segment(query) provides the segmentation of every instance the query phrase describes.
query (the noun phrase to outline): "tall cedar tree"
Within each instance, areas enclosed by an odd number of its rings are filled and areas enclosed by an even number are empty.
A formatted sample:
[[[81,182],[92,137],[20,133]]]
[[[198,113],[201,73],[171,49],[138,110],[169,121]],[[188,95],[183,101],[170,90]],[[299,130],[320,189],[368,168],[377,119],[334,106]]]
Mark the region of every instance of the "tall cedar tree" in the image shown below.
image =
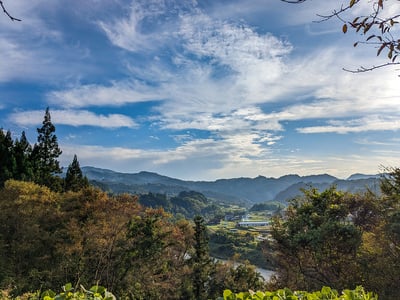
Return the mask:
[[[26,137],[25,133],[23,130],[20,140],[17,139],[14,144],[14,154],[16,165],[16,169],[13,178],[18,180],[29,181],[33,180],[33,171],[31,162],[30,157],[32,152],[32,148]]]
[[[75,192],[83,188],[88,186],[88,182],[87,178],[83,176],[76,154],[75,154],[72,162],[68,167],[65,179],[65,191],[73,191]]]
[[[42,124],[44,125],[40,128],[37,128],[38,135],[37,142],[34,146],[32,153],[32,160],[34,165],[35,177],[35,182],[39,184],[44,185],[55,190],[61,188],[58,187],[60,180],[53,175],[61,173],[61,169],[59,165],[59,161],[57,159],[62,153],[58,145],[57,138],[55,134],[55,127],[52,123],[49,108],[47,107]]]
[[[2,187],[5,181],[12,178],[14,174],[16,166],[15,165],[15,159],[13,151],[13,141],[11,135],[11,131],[10,133],[9,129],[5,135],[2,129],[0,129],[0,187]]]
[[[194,299],[202,300],[203,299],[207,299],[209,291],[210,285],[210,278],[212,277],[215,265],[209,255],[209,244],[208,246],[209,238],[207,233],[207,229],[204,218],[200,216],[196,216],[194,219],[195,226],[194,227],[194,254],[192,258],[193,276],[192,278]]]

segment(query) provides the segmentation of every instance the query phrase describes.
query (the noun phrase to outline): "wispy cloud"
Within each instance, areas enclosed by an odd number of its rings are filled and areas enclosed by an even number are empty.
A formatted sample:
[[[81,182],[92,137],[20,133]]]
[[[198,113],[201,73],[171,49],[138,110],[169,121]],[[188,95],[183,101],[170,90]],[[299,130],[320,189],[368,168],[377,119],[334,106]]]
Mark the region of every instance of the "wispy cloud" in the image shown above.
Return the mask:
[[[122,106],[127,104],[155,100],[159,100],[162,96],[148,87],[137,81],[129,82],[112,82],[111,86],[91,85],[81,85],[70,89],[58,91],[54,91],[48,94],[47,98],[49,102],[57,106],[75,108],[97,106]]]
[[[137,126],[134,120],[124,115],[119,114],[99,115],[88,111],[76,110],[53,110],[51,113],[52,119],[57,120],[57,124],[61,125],[78,126],[90,126],[106,128],[115,128],[126,127],[133,128]],[[34,126],[40,124],[43,120],[43,111],[26,111],[22,112],[18,112],[14,113],[9,116],[10,121],[21,126]]]
[[[126,50],[134,52],[139,52],[153,50],[159,48],[170,39],[176,27],[177,16],[186,11],[191,11],[195,9],[196,1],[182,1],[182,2],[166,0],[154,0],[146,1],[140,0],[138,1],[131,1],[128,12],[129,16],[125,18],[118,18],[113,21],[99,21],[98,24],[113,44]]]
[[[370,116],[358,119],[347,120],[341,121],[336,120],[332,120],[327,123],[331,125],[321,126],[313,126],[301,128],[296,129],[301,133],[337,133],[341,134],[354,132],[377,131],[390,130],[395,131],[400,129],[400,123],[399,116],[390,116],[386,117],[382,116],[378,116]]]
[[[69,159],[76,153],[82,165],[93,165],[104,168],[115,169],[125,172],[138,172],[145,169],[178,178],[197,180],[214,180],[220,178],[226,178],[227,174],[232,177],[254,177],[258,175],[268,174],[268,176],[277,177],[287,174],[294,173],[301,175],[329,173],[344,179],[354,173],[378,173],[381,165],[389,166],[399,164],[398,151],[385,152],[381,151],[374,153],[374,151],[344,156],[332,156],[325,154],[321,155],[300,153],[293,154],[289,153],[280,153],[262,150],[261,156],[257,149],[253,156],[249,153],[243,154],[234,146],[239,141],[225,141],[221,142],[211,139],[190,140],[178,147],[167,150],[145,149],[147,150],[116,147],[109,148],[100,146],[85,146],[63,145],[65,165],[70,163]],[[187,170],[189,161],[190,171]],[[281,172],[283,168],[285,173]]]

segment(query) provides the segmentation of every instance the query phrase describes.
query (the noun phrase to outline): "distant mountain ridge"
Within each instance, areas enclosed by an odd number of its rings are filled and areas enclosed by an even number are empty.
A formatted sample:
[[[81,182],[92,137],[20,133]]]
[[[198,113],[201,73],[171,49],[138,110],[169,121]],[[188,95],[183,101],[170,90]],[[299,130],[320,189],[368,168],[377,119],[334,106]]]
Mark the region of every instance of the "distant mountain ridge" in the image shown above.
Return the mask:
[[[188,181],[172,178],[155,173],[143,171],[138,173],[121,173],[110,170],[91,167],[83,167],[82,172],[92,183],[107,191],[118,193],[126,192],[139,194],[150,193],[160,193],[174,196],[183,191],[194,191],[199,192],[210,198],[223,202],[236,203],[248,206],[257,203],[268,201],[274,201],[285,202],[301,194],[300,189],[305,188],[314,187],[323,190],[335,184],[339,190],[347,191],[355,193],[365,191],[368,189],[375,193],[379,193],[379,187],[380,175],[373,175],[355,174],[344,180],[335,177],[327,174],[303,176],[293,174],[284,176],[277,178],[269,178],[262,176],[252,178],[240,177],[242,178],[220,179],[213,181]]]

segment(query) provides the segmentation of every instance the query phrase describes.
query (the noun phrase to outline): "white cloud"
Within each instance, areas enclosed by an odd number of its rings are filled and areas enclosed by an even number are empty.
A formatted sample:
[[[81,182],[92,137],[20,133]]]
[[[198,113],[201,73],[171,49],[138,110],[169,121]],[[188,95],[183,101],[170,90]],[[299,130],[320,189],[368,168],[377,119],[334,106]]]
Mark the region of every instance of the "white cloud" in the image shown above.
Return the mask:
[[[177,16],[181,13],[185,11],[194,9],[196,1],[186,1],[180,2],[172,0],[148,0],[146,1],[141,0],[137,1],[131,1],[128,18],[121,17],[112,22],[108,21],[99,21],[98,24],[113,44],[126,50],[134,52],[139,52],[153,50],[158,48],[164,44],[167,40],[171,38],[171,34],[175,29],[175,21]]]
[[[400,129],[400,115],[396,116],[390,116],[386,117],[382,116],[378,116],[369,116],[358,119],[349,120],[343,121],[336,121],[334,120],[327,122],[331,125],[321,126],[313,126],[301,128],[296,129],[301,133],[341,133],[339,134],[354,132],[377,131],[390,130],[395,131]]]
[[[133,81],[135,82],[113,82],[110,86],[92,85],[83,85],[70,89],[59,91],[54,91],[48,94],[47,98],[49,102],[58,106],[75,108],[95,106],[122,106],[129,103],[134,103],[155,100],[160,100],[162,96],[155,91],[139,82]]]
[[[45,62],[35,55],[34,51],[29,51],[17,43],[7,39],[0,37],[0,52],[2,56],[2,66],[0,69],[0,82],[7,82],[19,78],[30,78],[39,77],[45,74],[41,73],[40,65]]]
[[[51,117],[57,120],[57,124],[73,126],[90,126],[108,128],[115,128],[126,127],[133,128],[138,125],[129,117],[120,114],[98,115],[88,111],[70,110],[51,110]],[[29,126],[41,124],[44,115],[43,111],[26,111],[22,112],[18,112],[14,113],[9,116],[10,121],[21,126]]]
[[[167,150],[145,149],[134,149],[117,147],[85,146],[63,145],[63,158],[62,164],[68,165],[73,154],[77,154],[82,166],[89,165],[132,173],[146,170],[173,177],[189,180],[214,180],[219,178],[238,177],[255,177],[259,175],[277,177],[287,174],[295,174],[304,175],[328,173],[341,178],[345,178],[354,173],[378,173],[380,166],[391,166],[399,164],[399,151],[381,151],[377,152],[371,151],[362,152],[356,155],[339,156],[323,154],[307,154],[303,153],[289,154],[281,154],[263,150],[259,153],[260,149],[253,149],[257,153],[240,152],[240,143],[247,139],[246,137],[239,140],[225,140],[221,142],[211,139],[194,140],[188,141],[180,146]]]

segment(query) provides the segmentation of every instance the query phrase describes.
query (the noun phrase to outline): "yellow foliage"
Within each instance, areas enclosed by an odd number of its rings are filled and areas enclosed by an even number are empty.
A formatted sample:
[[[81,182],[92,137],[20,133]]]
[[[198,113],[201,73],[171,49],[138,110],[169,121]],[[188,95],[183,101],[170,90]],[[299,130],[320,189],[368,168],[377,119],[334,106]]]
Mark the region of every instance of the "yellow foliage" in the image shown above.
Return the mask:
[[[38,185],[32,182],[28,182],[13,180],[9,180],[5,182],[4,193],[10,195],[11,197],[15,197],[14,199],[17,203],[21,203],[25,201],[35,201],[43,203],[54,202],[57,200],[57,194],[53,192],[47,187]]]

